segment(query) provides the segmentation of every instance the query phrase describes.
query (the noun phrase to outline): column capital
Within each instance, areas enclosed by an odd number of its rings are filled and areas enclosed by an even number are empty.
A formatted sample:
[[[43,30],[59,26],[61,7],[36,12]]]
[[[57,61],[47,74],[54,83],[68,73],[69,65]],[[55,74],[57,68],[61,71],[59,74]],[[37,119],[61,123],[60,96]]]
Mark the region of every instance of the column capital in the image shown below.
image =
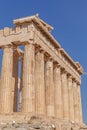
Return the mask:
[[[46,53],[44,49],[40,48],[40,52],[44,54]]]
[[[78,81],[77,80],[77,85],[81,85],[82,84]]]
[[[9,45],[6,45],[2,47],[3,49],[8,48],[12,48],[13,50],[13,45],[11,44],[7,44]]]
[[[68,82],[70,79],[70,82],[73,78],[72,75],[68,73],[67,75],[68,79]]]
[[[35,43],[31,42],[33,41],[27,40],[23,42],[21,41],[23,44],[23,45],[27,45],[30,44],[34,46],[35,46]]]
[[[78,81],[74,78],[72,78],[72,81],[74,82]]]
[[[53,61],[53,58],[49,55],[45,55],[45,61]]]
[[[47,52],[39,45],[35,44],[35,53],[39,53],[38,52],[45,54]]]
[[[37,54],[39,52],[45,54],[46,53],[44,49],[40,47],[40,49],[39,47],[36,51]]]
[[[24,51],[17,47],[14,49],[14,55],[18,57],[20,57],[24,55]]]
[[[35,53],[38,53],[40,50],[41,46],[36,44],[35,45]]]
[[[64,67],[61,67],[61,71],[62,75],[63,73],[67,74],[67,72]]]
[[[72,81],[76,83],[77,85],[81,85],[81,82],[74,78],[72,78]]]
[[[56,61],[52,62],[54,63],[53,67],[56,68],[61,68],[61,65]]]

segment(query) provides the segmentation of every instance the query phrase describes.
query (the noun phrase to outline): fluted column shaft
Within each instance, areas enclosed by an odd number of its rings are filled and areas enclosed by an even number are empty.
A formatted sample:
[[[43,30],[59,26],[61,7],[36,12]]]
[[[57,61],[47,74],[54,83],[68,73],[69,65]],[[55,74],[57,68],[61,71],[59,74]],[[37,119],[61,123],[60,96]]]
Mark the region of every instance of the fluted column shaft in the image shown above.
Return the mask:
[[[68,75],[68,88],[69,98],[68,96],[69,100],[69,118],[70,120],[74,120],[74,106],[73,93],[73,89],[72,80],[72,76],[70,75]]]
[[[77,86],[76,80],[73,80],[73,90],[74,102],[74,120],[75,122],[79,122],[78,119],[78,99]]]
[[[44,109],[46,109],[45,106],[45,88],[44,73],[44,56],[43,52],[39,52],[39,50],[36,54],[36,57],[35,62],[36,60],[35,69],[35,73],[36,71],[35,76],[36,74],[35,80],[36,78],[35,84],[36,96],[35,100],[36,98],[36,114],[45,115],[46,110]]]
[[[35,111],[35,89],[34,82],[35,68],[35,49],[33,44],[26,44],[25,47],[24,53],[24,57],[23,72],[23,83],[22,94],[22,98],[21,111],[24,112],[29,112],[34,113]]]
[[[12,104],[13,104],[11,99],[12,97],[12,90],[13,84],[12,80],[13,82],[12,77],[13,62],[13,52],[12,47],[10,47],[6,46],[4,49],[2,62],[2,66],[1,79],[0,94],[0,112],[3,113],[1,112],[5,113],[9,113],[13,111],[13,109]]]
[[[20,96],[19,103],[20,105],[19,110],[21,111],[22,98],[22,94],[23,82],[23,68],[24,60],[24,56],[22,56],[21,59],[21,69],[20,82]]]
[[[17,112],[17,109],[18,105],[17,107],[18,103],[18,54],[14,54],[13,57],[13,76],[15,80],[15,85],[13,91],[13,98],[14,102],[13,107],[14,112]]]
[[[63,119],[63,109],[62,98],[62,94],[61,90],[62,92],[61,85],[61,69],[59,65],[55,65],[54,70],[54,87],[55,101],[55,116],[58,118]]]
[[[53,76],[53,61],[50,59],[49,59],[46,61],[45,70],[46,68],[45,73],[45,78],[46,92],[46,110],[47,116],[54,116],[54,89]]]
[[[62,75],[61,73],[62,79],[62,91],[63,105],[63,118],[68,120],[69,118],[69,105],[68,94],[68,90],[67,77],[67,72],[64,70],[62,70]]]
[[[78,118],[80,123],[84,122],[83,121],[82,116],[82,108],[81,97],[80,84],[78,82],[77,87],[78,91],[77,89],[78,93]]]

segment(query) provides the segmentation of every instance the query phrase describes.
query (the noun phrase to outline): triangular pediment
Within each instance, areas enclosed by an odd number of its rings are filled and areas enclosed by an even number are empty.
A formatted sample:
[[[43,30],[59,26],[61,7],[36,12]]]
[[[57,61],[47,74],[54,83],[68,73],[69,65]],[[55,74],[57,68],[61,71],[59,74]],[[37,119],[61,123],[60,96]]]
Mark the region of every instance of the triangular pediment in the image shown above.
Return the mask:
[[[25,23],[29,23],[33,21],[34,23],[36,19],[39,25],[39,22],[49,31],[53,30],[53,27],[41,19],[40,19],[38,14],[35,15],[31,16],[29,16],[24,18],[20,18],[13,20],[13,23],[16,25],[20,25]]]

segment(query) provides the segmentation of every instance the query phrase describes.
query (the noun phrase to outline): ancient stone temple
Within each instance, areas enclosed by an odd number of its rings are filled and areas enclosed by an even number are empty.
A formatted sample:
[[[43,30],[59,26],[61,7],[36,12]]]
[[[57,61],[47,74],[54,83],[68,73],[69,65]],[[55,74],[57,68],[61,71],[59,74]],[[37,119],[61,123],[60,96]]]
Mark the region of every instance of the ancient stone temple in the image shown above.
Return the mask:
[[[3,49],[2,66],[1,72],[0,87],[0,113],[2,114],[23,113],[29,113],[46,117],[50,117],[63,120],[71,121],[82,124],[83,123],[82,116],[81,93],[80,95],[81,75],[83,72],[81,65],[77,62],[73,61],[73,60],[61,46],[55,39],[52,35],[50,31],[54,28],[53,27],[46,23],[36,15],[28,17],[27,17],[14,20],[14,28],[10,28],[6,27],[2,30],[0,30],[0,49]],[[20,77],[19,74],[19,68],[20,70]],[[20,102],[20,107],[19,105],[18,101]],[[19,47],[22,46],[22,49]],[[20,108],[18,111],[18,107]]]

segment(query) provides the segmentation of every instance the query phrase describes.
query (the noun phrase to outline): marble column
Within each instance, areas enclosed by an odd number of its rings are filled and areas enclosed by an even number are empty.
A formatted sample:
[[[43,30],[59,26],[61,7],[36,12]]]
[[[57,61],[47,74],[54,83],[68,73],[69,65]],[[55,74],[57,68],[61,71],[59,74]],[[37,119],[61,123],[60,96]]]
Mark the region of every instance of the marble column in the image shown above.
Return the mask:
[[[63,100],[62,98],[63,102],[63,118],[67,120],[69,120],[69,103],[68,92],[68,88],[67,77],[67,73],[63,68],[62,70],[62,74],[61,72],[62,80],[62,96]]]
[[[13,98],[14,102],[13,107],[14,112],[17,112],[18,102],[18,60],[19,56],[18,56],[17,52],[14,52],[13,59],[13,76],[15,80],[15,85],[12,92],[13,92]]]
[[[77,90],[77,84],[75,78],[73,81],[73,90],[74,102],[74,120],[75,122],[79,122],[78,119],[78,97],[77,93],[78,95]]]
[[[81,96],[80,83],[77,83],[77,87],[78,91],[77,89],[78,93],[78,118],[80,123],[84,122],[83,121],[82,116],[82,109]]]
[[[68,96],[69,102],[69,120],[74,121],[74,105],[73,94],[73,90],[72,77],[71,75],[68,75],[68,90],[69,98]]]
[[[54,66],[54,88],[55,102],[55,117],[58,118],[63,119],[63,109],[62,98],[62,94],[61,90],[62,92],[61,83],[61,70],[60,65],[56,64]]]
[[[13,51],[12,47],[8,46],[5,46],[3,53],[2,66],[1,79],[0,94],[0,112],[3,113],[9,113],[13,112],[12,101],[11,102],[12,94],[12,92],[11,94],[12,90],[12,86],[13,87],[12,83],[13,79],[12,77],[13,63]]]
[[[19,103],[19,111],[21,111],[22,98],[22,94],[23,82],[23,66],[24,60],[24,56],[22,56],[20,60],[21,64],[21,69],[20,82],[20,94],[19,98],[20,96]]]
[[[44,53],[39,51],[36,53],[35,66],[35,88],[36,92],[35,90],[36,96],[35,100],[36,98],[36,114],[43,115],[45,115],[46,110],[45,105],[45,88],[44,73]]]
[[[23,80],[22,95],[22,99],[21,110],[22,112],[26,112],[35,113],[35,88],[34,83],[35,77],[34,79],[35,71],[35,48],[33,44],[25,44],[24,55],[23,71]]]
[[[54,89],[53,76],[53,60],[51,59],[47,59],[45,66],[45,80],[46,94],[46,112],[47,116],[53,117],[52,116],[54,117]]]

